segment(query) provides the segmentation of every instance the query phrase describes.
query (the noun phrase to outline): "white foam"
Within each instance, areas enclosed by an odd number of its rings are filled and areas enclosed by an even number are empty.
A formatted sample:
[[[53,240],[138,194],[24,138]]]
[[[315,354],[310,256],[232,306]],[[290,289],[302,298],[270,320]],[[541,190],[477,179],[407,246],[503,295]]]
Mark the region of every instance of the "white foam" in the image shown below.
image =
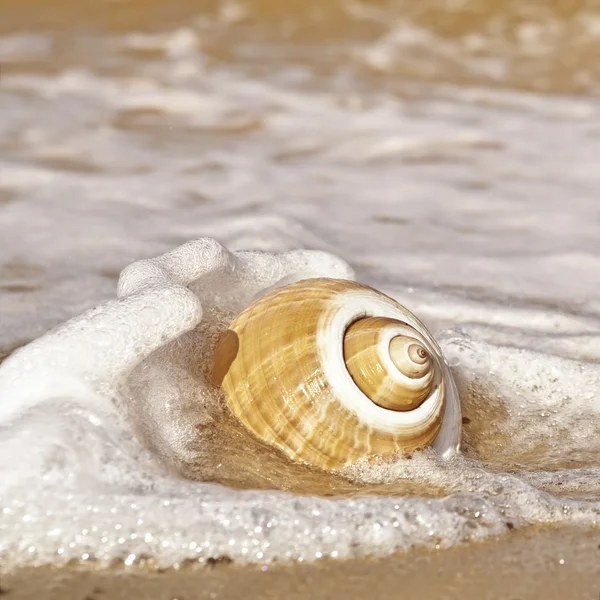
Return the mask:
[[[464,410],[471,420],[471,434],[466,435],[467,455],[475,449],[479,460],[458,456],[446,461],[427,451],[408,460],[350,467],[347,476],[371,484],[412,484],[421,490],[443,490],[445,498],[387,497],[325,499],[272,492],[237,491],[219,485],[182,479],[175,474],[197,465],[219,449],[197,425],[214,419],[215,400],[192,365],[208,359],[209,337],[262,290],[307,276],[353,277],[346,263],[324,252],[296,251],[280,254],[228,251],[213,240],[202,239],[184,245],[160,257],[135,263],[124,270],[119,283],[119,298],[82,314],[11,355],[0,367],[0,495],[2,499],[0,551],[5,564],[56,562],[90,556],[101,560],[152,555],[161,565],[226,556],[249,562],[391,552],[420,545],[446,547],[463,540],[498,535],[515,526],[569,520],[594,522],[596,506],[558,499],[536,489],[548,483],[505,473],[523,455],[533,454],[538,462],[523,458],[540,471],[556,467],[565,456],[563,427],[573,431],[567,456],[586,456],[599,450],[588,443],[600,437],[594,426],[600,409],[594,391],[600,378],[600,369],[559,358],[485,344],[455,332],[441,336],[441,344],[457,376]]]

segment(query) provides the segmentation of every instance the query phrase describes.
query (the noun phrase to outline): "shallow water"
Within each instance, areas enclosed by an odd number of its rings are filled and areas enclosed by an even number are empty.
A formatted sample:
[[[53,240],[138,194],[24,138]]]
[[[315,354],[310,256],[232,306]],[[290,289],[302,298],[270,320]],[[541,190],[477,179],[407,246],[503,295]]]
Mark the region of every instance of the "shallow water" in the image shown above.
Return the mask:
[[[325,499],[191,483],[163,471],[153,455],[142,449],[110,402],[81,392],[37,403],[0,423],[0,553],[10,562],[154,555],[164,564],[225,554],[248,561],[390,551],[420,545],[447,546],[533,523],[571,521],[596,524],[599,502],[600,263],[599,152],[600,11],[590,3],[400,2],[290,2],[190,3],[15,2],[0,9],[0,357],[84,310],[114,298],[118,274],[130,261],[156,256],[192,238],[211,235],[231,249],[252,248],[276,252],[299,248],[323,249],[349,262],[359,279],[393,296],[422,318],[436,334],[457,379],[465,416],[463,454],[448,463],[426,453],[407,461],[355,466],[346,475],[364,483],[363,491],[392,497]],[[233,462],[225,468],[205,460],[199,475],[241,487],[274,487]],[[345,495],[356,489],[342,481],[320,491]],[[20,406],[16,396],[1,399],[3,406]],[[271,464],[272,472],[285,473],[285,465]]]

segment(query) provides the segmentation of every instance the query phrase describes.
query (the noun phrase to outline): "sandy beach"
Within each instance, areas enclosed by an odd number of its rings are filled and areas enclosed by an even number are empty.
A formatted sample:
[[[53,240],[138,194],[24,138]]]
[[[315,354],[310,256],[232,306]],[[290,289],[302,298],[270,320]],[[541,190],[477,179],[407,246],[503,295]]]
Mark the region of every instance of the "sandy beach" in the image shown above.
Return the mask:
[[[490,600],[495,599],[524,600],[543,598],[549,600],[597,600],[600,590],[600,566],[589,568],[594,561],[598,566],[600,554],[600,531],[564,527],[525,530],[500,539],[436,551],[398,553],[383,559],[334,560],[328,559],[308,564],[238,565],[224,558],[207,565],[182,564],[176,569],[157,570],[149,564],[126,568],[122,566],[72,565],[61,568],[47,566],[20,569],[2,577],[3,597],[13,600],[40,598],[51,600],[120,600],[134,597],[142,600],[164,598],[174,599],[267,600],[312,598],[316,600],[338,598],[352,600],[367,597],[375,599],[393,598],[398,600],[416,598],[459,600]]]

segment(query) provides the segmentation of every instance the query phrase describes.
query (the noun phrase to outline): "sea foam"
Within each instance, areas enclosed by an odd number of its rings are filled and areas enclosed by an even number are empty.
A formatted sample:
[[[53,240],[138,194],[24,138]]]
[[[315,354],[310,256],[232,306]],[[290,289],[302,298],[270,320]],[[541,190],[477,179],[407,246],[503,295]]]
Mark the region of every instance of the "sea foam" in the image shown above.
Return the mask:
[[[470,336],[468,329],[441,332],[437,337],[456,377],[467,422],[462,454],[446,461],[431,452],[418,453],[411,458],[349,466],[346,476],[378,493],[329,498],[270,490],[236,489],[213,481],[230,481],[236,474],[226,457],[228,438],[219,446],[218,400],[205,381],[213,340],[237,312],[268,289],[310,276],[354,278],[347,263],[326,252],[294,251],[278,254],[248,251],[231,252],[213,240],[205,238],[188,243],[157,258],[133,263],[121,273],[117,298],[80,315],[12,354],[0,367],[0,556],[4,565],[65,563],[71,559],[133,562],[149,556],[163,566],[224,556],[247,563],[386,553],[418,546],[442,547],[504,533],[529,524],[571,521],[595,524],[600,504],[572,497],[596,471],[597,448],[588,441],[599,438],[596,425],[599,408],[595,395],[600,368],[563,358],[486,342]],[[571,498],[553,495],[549,490],[557,481],[544,473],[565,468],[563,480]]]

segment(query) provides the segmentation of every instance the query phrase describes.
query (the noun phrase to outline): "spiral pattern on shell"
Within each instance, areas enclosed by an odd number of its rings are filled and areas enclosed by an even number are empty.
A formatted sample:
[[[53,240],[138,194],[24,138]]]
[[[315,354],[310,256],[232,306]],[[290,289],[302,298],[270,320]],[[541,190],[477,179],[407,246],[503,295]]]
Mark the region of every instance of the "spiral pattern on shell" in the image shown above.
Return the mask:
[[[222,387],[228,407],[238,420],[261,440],[279,449],[292,459],[324,469],[335,470],[364,457],[379,456],[398,452],[405,453],[431,445],[442,455],[458,449],[460,433],[460,408],[453,380],[438,345],[422,323],[411,313],[393,299],[367,286],[350,281],[320,278],[304,280],[272,291],[249,306],[234,321],[216,345],[213,380]]]

